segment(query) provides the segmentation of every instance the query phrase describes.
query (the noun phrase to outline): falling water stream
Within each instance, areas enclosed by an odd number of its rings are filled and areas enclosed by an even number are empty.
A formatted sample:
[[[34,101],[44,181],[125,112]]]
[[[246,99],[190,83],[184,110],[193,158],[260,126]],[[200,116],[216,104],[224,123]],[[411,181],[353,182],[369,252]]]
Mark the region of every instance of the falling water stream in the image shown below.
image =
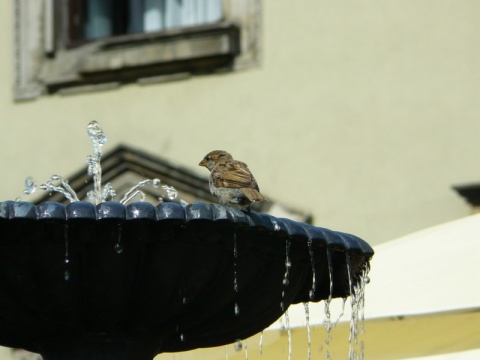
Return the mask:
[[[263,354],[263,336],[264,332],[262,331],[260,332],[259,347],[259,355],[262,356]]]
[[[313,300],[314,296],[315,296],[316,286],[315,263],[314,252],[313,253],[312,239],[308,239],[307,243],[310,259],[312,270],[312,287],[310,291],[309,296],[310,300]]]
[[[282,311],[285,311],[285,305],[284,301],[285,297],[285,291],[289,284],[289,277],[291,265],[290,254],[290,249],[291,243],[290,239],[287,239],[286,242],[285,247],[286,245],[285,254],[285,270],[284,277],[282,282],[283,286],[281,301],[280,306]]]
[[[237,295],[239,291],[238,282],[237,271],[238,251],[236,234],[234,231],[233,252],[233,287],[235,295]],[[234,312],[235,316],[239,316],[240,314],[240,310],[239,306],[237,302],[235,302],[234,305]]]
[[[304,305],[305,313],[305,319],[307,331],[307,360],[310,360],[311,358],[311,338],[310,323],[310,319],[309,306],[307,302],[304,302],[303,305]]]
[[[330,250],[327,248],[326,252],[327,256],[328,269],[329,275],[329,294],[328,298],[324,301],[325,305],[324,313],[325,313],[324,325],[326,330],[325,349],[325,358],[330,359],[330,354],[329,347],[332,340],[332,331],[334,326],[331,319],[331,314],[330,307],[333,295],[333,267]]]

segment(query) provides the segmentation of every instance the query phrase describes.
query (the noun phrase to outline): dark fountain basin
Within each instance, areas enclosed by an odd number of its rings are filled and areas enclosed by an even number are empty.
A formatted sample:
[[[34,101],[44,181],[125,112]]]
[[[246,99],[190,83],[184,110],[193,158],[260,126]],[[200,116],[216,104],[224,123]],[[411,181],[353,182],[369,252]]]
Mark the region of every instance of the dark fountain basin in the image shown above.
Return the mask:
[[[248,337],[264,329],[280,317],[290,304],[327,299],[330,294],[329,258],[333,277],[332,297],[348,297],[352,287],[357,285],[374,252],[369,245],[355,236],[254,212],[244,212],[224,206],[195,203],[185,207],[175,203],[163,203],[157,206],[142,201],[126,206],[119,203],[105,202],[96,206],[85,202],[75,202],[68,205],[50,202],[36,206],[30,203],[6,201],[0,204],[0,344],[40,353],[47,360],[111,359],[126,360],[152,359],[157,353],[182,351],[231,343]]]

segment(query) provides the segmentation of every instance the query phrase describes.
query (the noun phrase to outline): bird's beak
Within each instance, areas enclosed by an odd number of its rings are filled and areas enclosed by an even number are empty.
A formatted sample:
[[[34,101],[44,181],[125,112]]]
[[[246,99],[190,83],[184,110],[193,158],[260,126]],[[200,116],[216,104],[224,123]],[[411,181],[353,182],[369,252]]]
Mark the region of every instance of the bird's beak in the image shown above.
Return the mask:
[[[204,160],[206,159],[203,160],[197,165],[202,166],[206,167],[207,166],[207,162]]]

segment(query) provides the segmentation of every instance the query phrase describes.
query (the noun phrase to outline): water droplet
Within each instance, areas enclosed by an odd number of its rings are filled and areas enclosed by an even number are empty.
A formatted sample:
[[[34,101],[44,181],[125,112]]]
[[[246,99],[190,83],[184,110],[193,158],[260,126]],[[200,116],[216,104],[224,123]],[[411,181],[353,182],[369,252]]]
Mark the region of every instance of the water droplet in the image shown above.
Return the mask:
[[[280,225],[274,220],[273,219],[274,229],[276,231],[280,231],[281,229]]]
[[[118,242],[115,246],[115,251],[118,253],[116,254],[121,254],[123,251],[123,246],[119,243]]]
[[[102,194],[102,200],[105,201],[110,197],[110,198],[113,202],[113,200],[116,194],[115,190],[113,188],[111,183],[108,183],[104,185],[104,186]]]
[[[187,300],[186,296],[185,298],[184,296],[182,300],[183,304],[186,304]]]
[[[152,185],[154,188],[158,188],[159,187],[161,182],[160,179],[156,178],[154,179],[153,180]]]
[[[25,180],[25,187],[23,193],[29,195],[35,192],[36,190],[36,185],[32,177],[31,176],[27,176]]]
[[[67,270],[65,270],[64,273],[64,277],[65,281],[68,281],[70,278],[70,272]]]
[[[185,342],[185,338],[183,333],[181,334],[180,335],[180,340],[183,342]]]
[[[235,316],[239,316],[240,315],[240,311],[239,307],[237,303],[235,303],[234,308],[234,310]]]
[[[169,200],[173,200],[178,196],[178,192],[177,191],[174,187],[166,185],[162,185],[162,189],[166,192],[167,197]]]
[[[370,282],[370,278],[367,276],[365,276],[364,281],[365,284],[369,284]]]
[[[90,164],[87,168],[87,174],[90,176],[96,175],[97,174],[97,170],[95,166],[91,165]]]
[[[238,339],[237,339],[234,344],[234,350],[237,351],[241,351],[243,348],[243,344],[242,340]]]
[[[102,145],[106,143],[107,141],[105,134],[97,121],[91,121],[87,126],[87,132],[89,136],[94,144]]]
[[[94,166],[98,163],[97,162],[94,156],[90,155],[87,155],[86,159],[86,163],[89,165]]]

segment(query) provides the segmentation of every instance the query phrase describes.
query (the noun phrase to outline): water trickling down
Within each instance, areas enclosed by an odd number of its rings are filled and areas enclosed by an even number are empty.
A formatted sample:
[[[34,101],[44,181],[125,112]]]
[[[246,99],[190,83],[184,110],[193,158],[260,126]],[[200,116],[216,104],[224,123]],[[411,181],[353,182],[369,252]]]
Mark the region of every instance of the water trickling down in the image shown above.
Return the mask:
[[[234,350],[237,351],[241,351],[243,348],[243,344],[241,339],[237,339],[234,343]]]
[[[284,314],[286,327],[288,338],[288,360],[291,360],[292,358],[292,336],[290,323],[289,318],[288,309]]]
[[[345,298],[342,298],[342,303],[340,313],[337,318],[333,321],[332,320],[330,311],[328,308],[329,319],[324,321],[324,322],[326,329],[327,335],[325,341],[324,340],[325,345],[325,349],[324,358],[328,359],[332,359],[332,355],[329,350],[329,346],[332,340],[332,336],[333,330],[336,327],[340,320],[343,316],[345,312],[345,308],[347,301],[347,297],[343,297]],[[323,346],[320,348],[323,349]],[[347,358],[351,360],[353,359]],[[327,311],[326,308],[325,311]]]
[[[237,266],[238,254],[237,241],[236,234],[234,231],[233,248],[233,284],[235,296],[238,295],[239,290],[237,274]],[[240,310],[237,302],[235,302],[234,307],[234,312],[235,316],[239,316],[240,312]]]
[[[364,300],[365,286],[369,281],[368,273],[369,271],[368,265],[365,267],[360,275],[360,281],[355,285],[352,284],[351,263],[349,254],[347,252],[346,257],[350,291],[351,313],[349,343],[349,355],[348,359],[352,360],[356,358],[363,359],[364,355],[364,344],[358,341],[359,333],[364,333]]]
[[[117,254],[121,254],[123,252],[122,235],[122,228],[120,222],[118,225],[118,233],[117,242],[114,247]]]
[[[352,283],[352,277],[350,263],[350,257],[347,253],[346,256],[347,266],[349,285],[350,299],[352,312],[350,322],[350,326],[349,345],[350,343],[349,351],[349,355],[348,359],[350,360],[355,358],[356,354],[356,344],[358,333],[358,329],[357,327],[358,321],[357,317],[358,313],[356,310],[357,306],[357,299],[354,298],[354,291]]]
[[[315,294],[316,286],[315,264],[314,254],[312,244],[312,240],[310,239],[309,238],[307,242],[310,259],[312,270],[312,287],[309,293],[309,296],[310,300],[313,300]]]
[[[286,239],[286,247],[285,254],[286,252],[285,259],[285,270],[284,277],[282,282],[283,286],[282,295],[282,299],[280,305],[282,311],[285,311],[285,306],[284,302],[286,287],[288,287],[289,283],[289,277],[291,265],[290,254],[290,247],[291,243],[290,239]]]
[[[259,347],[259,355],[262,356],[263,354],[263,331],[260,332]]]
[[[304,305],[305,313],[305,319],[307,331],[307,344],[308,348],[307,356],[307,360],[310,360],[311,358],[311,339],[310,322],[310,318],[309,305],[306,301],[302,304]]]
[[[70,273],[69,269],[70,261],[69,253],[68,232],[68,226],[69,225],[65,224],[64,229],[64,236],[65,250],[64,263],[65,267],[64,274],[64,280],[67,281],[70,279]]]
[[[332,331],[334,326],[331,319],[331,314],[330,307],[333,295],[333,266],[330,251],[328,248],[326,250],[328,267],[329,277],[329,296],[325,301],[324,299],[325,307],[324,311],[325,315],[324,324],[326,331],[326,336],[325,343],[326,347],[325,352],[325,358],[330,358],[329,346],[331,342],[332,338]]]

